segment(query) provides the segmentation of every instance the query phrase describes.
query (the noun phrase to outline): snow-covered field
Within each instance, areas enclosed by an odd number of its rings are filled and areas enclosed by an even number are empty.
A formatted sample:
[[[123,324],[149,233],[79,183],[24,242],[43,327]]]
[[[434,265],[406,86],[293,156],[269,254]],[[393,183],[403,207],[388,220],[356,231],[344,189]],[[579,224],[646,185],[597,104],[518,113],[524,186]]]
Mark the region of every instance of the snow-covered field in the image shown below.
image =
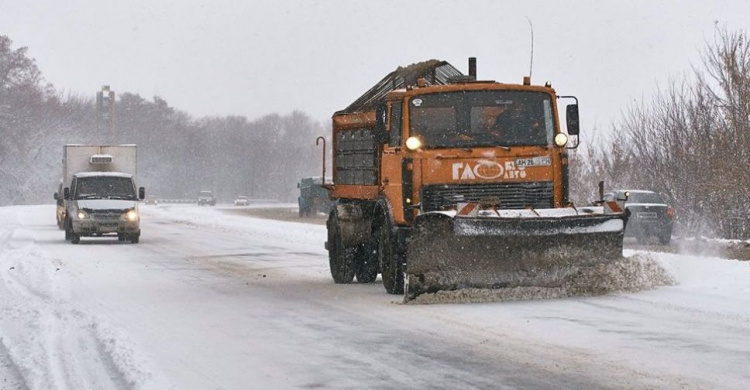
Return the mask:
[[[655,259],[677,280],[677,285],[639,293],[622,293],[596,297],[470,304],[402,305],[399,297],[386,294],[379,282],[371,285],[334,285],[328,273],[324,226],[250,218],[216,208],[181,205],[143,206],[141,243],[134,245],[110,239],[83,239],[79,246],[65,242],[54,221],[54,205],[0,207],[0,366],[0,389],[181,389],[354,388],[407,389],[589,388],[750,389],[750,263],[699,256],[637,252]]]

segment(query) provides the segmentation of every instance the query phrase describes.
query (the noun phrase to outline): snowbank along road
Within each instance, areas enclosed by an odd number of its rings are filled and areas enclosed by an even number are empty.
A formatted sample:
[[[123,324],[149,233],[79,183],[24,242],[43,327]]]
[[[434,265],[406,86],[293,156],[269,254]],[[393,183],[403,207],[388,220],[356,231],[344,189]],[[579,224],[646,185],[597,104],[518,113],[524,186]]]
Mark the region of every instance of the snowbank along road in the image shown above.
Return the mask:
[[[472,304],[403,305],[399,296],[386,295],[381,283],[334,285],[328,273],[325,226],[248,217],[217,208],[177,205],[143,206],[141,244],[122,243],[112,239],[83,239],[79,245],[70,245],[56,227],[53,205],[0,207],[0,367],[0,389],[215,389],[300,388],[573,389],[629,388],[702,389],[750,389],[750,262],[691,255],[626,251],[625,256],[653,259],[670,274],[677,284],[635,293],[612,293],[604,296]]]

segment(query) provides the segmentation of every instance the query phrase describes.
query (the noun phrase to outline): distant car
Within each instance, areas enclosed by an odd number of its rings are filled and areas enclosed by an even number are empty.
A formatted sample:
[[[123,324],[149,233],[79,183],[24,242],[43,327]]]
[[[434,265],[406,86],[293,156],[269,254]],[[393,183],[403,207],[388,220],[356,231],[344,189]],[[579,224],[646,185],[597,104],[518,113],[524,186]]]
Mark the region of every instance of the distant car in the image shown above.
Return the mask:
[[[236,206],[245,206],[249,205],[249,201],[248,197],[244,196],[239,196],[235,199],[234,204]]]
[[[145,204],[148,205],[158,205],[158,200],[156,196],[154,195],[147,195],[145,199]]]
[[[200,191],[198,198],[198,204],[199,206],[206,205],[214,206],[216,204],[216,200],[213,195],[212,191],[206,190],[202,190],[204,191]]]
[[[635,237],[639,243],[648,243],[655,237],[661,245],[666,245],[670,243],[675,215],[674,209],[668,205],[660,195],[652,191],[642,190],[617,190],[604,195],[604,201],[616,201],[621,204],[629,215],[625,233],[625,237]]]

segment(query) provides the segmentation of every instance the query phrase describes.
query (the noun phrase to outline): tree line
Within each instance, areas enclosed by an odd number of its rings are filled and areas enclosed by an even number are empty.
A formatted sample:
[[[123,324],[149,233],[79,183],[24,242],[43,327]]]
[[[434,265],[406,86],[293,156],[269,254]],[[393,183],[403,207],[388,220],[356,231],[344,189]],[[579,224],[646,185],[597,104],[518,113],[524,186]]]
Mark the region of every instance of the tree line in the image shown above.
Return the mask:
[[[13,49],[10,38],[0,35],[0,201],[0,205],[40,203],[49,202],[60,178],[62,145],[68,143],[138,144],[140,184],[147,187],[149,193],[165,197],[192,198],[202,189],[213,189],[222,201],[230,201],[236,195],[293,201],[296,196],[296,184],[300,177],[320,175],[320,151],[313,143],[318,135],[328,135],[328,129],[298,110],[286,115],[273,114],[252,120],[239,116],[195,118],[170,106],[158,96],[148,100],[135,93],[122,92],[116,101],[114,133],[103,125],[93,98],[80,95],[62,95],[47,83],[24,47]],[[597,140],[571,155],[571,195],[576,204],[585,204],[597,198],[595,182],[604,180],[608,189],[625,188],[650,189],[664,194],[675,209],[681,234],[704,234],[732,238],[748,238],[750,233],[750,46],[745,32],[717,30],[716,38],[703,51],[700,66],[692,66],[692,74],[657,91],[654,98],[628,107],[622,119],[613,125],[609,137]]]
[[[272,114],[253,120],[238,116],[193,118],[188,114],[172,107],[163,99],[157,96],[150,100],[129,92],[119,93],[115,102],[114,130],[110,128],[97,111],[95,98],[81,95],[62,95],[44,80],[33,59],[29,58],[25,47],[14,49],[8,36],[0,36],[0,183],[0,205],[49,203],[61,177],[62,144],[138,144],[138,185],[147,187],[147,192],[165,198],[196,198],[199,190],[213,190],[220,201],[231,202],[238,194],[255,198],[295,201],[297,190],[296,184],[301,177],[320,175],[321,151],[315,144],[315,137],[328,134],[323,126],[301,111],[294,111],[286,115]]]
[[[614,125],[609,137],[596,143],[574,157],[571,166],[575,196],[581,204],[597,196],[591,190],[591,180],[604,180],[609,189],[626,188],[650,189],[664,194],[676,211],[680,234],[694,235],[698,234],[732,238],[750,238],[750,44],[746,33],[718,29],[713,42],[708,43],[702,52],[700,66],[693,66],[690,75],[671,83],[657,92],[651,101],[634,104],[626,110],[622,120]]]

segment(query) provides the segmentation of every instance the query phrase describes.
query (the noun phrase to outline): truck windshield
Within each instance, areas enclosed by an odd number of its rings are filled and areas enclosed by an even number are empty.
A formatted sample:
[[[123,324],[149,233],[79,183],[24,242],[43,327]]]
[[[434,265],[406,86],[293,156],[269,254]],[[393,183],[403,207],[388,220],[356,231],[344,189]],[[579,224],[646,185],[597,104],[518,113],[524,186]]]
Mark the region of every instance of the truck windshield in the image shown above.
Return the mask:
[[[552,145],[555,124],[550,94],[540,92],[518,91],[464,91],[421,95],[411,98],[409,119],[412,136],[421,136],[424,147],[474,147],[485,146]]]
[[[75,192],[74,199],[116,199],[137,200],[134,187],[131,178],[127,177],[105,176],[98,176],[94,177],[78,177]]]

